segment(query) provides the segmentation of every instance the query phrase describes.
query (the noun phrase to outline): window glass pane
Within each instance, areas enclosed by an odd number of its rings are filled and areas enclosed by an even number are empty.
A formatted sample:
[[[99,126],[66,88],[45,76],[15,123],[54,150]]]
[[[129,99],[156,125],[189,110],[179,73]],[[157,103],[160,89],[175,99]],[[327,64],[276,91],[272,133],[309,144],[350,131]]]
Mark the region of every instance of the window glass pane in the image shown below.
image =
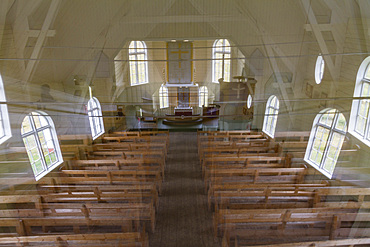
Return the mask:
[[[145,83],[145,64],[143,63],[139,63],[139,83]]]
[[[324,164],[323,169],[328,172],[331,173],[334,171],[335,166],[335,162],[334,160],[330,158],[326,158]]]
[[[335,110],[333,109],[334,110],[330,110],[324,113],[320,119],[319,122],[329,127],[331,127],[335,114]]]
[[[32,115],[35,126],[37,129],[41,127],[42,127],[42,125],[40,119],[40,115],[38,113],[32,112],[31,115]]]
[[[44,167],[43,167],[40,155],[37,148],[36,143],[35,137],[34,135],[30,135],[30,136],[23,138],[24,145],[25,145],[30,162],[35,175],[37,175],[44,171]]]
[[[21,134],[24,134],[29,132],[33,130],[32,129],[29,116],[26,116],[23,121],[22,124]]]
[[[276,100],[277,98],[274,96],[271,100],[269,104],[269,106],[275,106]]]
[[[361,100],[359,103],[359,106],[357,115],[356,120],[355,131],[364,136],[365,132],[366,122],[368,117],[369,111],[369,101],[365,100]]]
[[[5,136],[4,125],[2,120],[0,116],[0,138],[4,137]],[[0,115],[1,117],[1,113],[0,111]]]
[[[322,80],[324,72],[325,67],[325,63],[323,59],[321,61],[320,71],[319,75],[320,81]]]
[[[48,167],[49,167],[53,164],[50,155],[51,153],[55,153],[55,147],[52,138],[51,134],[50,129],[47,129],[40,132],[38,132],[38,134],[41,146],[45,159],[45,161]]]
[[[370,66],[369,64],[365,73],[365,76],[364,77],[368,79],[370,79]]]
[[[136,41],[137,52],[145,52],[144,49],[144,47],[143,42],[140,41]]]
[[[225,81],[230,81],[230,60],[225,60],[224,65],[224,77]]]
[[[97,136],[96,135],[94,123],[94,122],[93,118],[95,117],[89,117],[90,127],[92,134],[93,137]]]
[[[363,84],[361,94],[362,97],[370,96],[370,84],[366,82],[363,82]]]
[[[135,50],[136,44],[136,42],[135,41],[131,41],[129,47],[130,53],[134,48]]]
[[[57,161],[57,157],[55,152],[52,152],[50,155],[51,161],[53,164]]]
[[[328,140],[329,132],[329,130],[324,128],[320,126],[318,126],[317,129],[314,139],[312,147],[313,148],[311,149],[316,151],[316,156],[311,159],[313,161],[317,164],[319,165],[323,156],[327,140]]]
[[[35,125],[36,128],[38,129],[42,127],[48,126],[48,123],[45,117],[37,113],[33,112],[30,114],[32,114]]]
[[[93,98],[91,100],[92,104],[92,108],[97,108],[98,106],[98,105],[97,101]]]
[[[317,154],[318,154],[316,150],[312,149],[309,159],[312,161],[313,161],[317,164],[316,160]]]
[[[136,63],[134,62],[130,62],[130,72],[131,80],[131,84],[137,84],[137,76]]]
[[[340,113],[339,115],[338,113],[338,117],[335,128],[339,130],[346,131],[346,121],[344,115]]]
[[[328,153],[326,159],[324,163],[323,168],[330,173],[331,173],[334,171],[335,165],[337,161],[340,151],[342,145],[344,140],[344,135],[342,135],[338,133],[333,133],[333,135],[329,145]]]
[[[141,60],[141,61],[138,61],[142,63],[142,61],[143,60],[145,60],[145,55],[143,54],[138,54],[137,57],[138,60]]]
[[[216,60],[215,63],[214,71],[215,79],[216,81],[221,78],[222,78],[222,61],[220,60]]]

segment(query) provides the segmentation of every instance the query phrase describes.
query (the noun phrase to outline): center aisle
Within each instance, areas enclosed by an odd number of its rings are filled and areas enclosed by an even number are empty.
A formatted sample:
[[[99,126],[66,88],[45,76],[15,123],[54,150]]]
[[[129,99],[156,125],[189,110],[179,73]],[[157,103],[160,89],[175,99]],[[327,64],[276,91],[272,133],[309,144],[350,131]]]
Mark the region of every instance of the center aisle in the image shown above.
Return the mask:
[[[162,194],[160,197],[160,205],[157,213],[156,222],[156,229],[154,234],[150,234],[150,247],[201,247],[205,246],[214,247],[220,246],[219,240],[213,238],[212,219],[212,214],[207,208],[207,198],[201,173],[197,151],[197,132],[172,132],[170,135],[170,145],[166,163],[165,180],[162,186]]]

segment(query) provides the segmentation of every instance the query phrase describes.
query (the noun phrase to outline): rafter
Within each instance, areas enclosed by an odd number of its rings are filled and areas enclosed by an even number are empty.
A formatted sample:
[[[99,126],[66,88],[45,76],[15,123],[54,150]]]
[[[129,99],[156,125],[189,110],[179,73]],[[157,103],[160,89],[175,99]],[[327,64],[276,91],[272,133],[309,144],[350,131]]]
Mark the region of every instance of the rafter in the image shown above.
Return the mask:
[[[270,58],[269,61],[274,73],[276,76],[277,83],[280,89],[282,97],[283,97],[283,101],[286,107],[288,112],[290,112],[292,109],[290,104],[289,97],[286,90],[287,89],[281,76],[280,70],[277,63],[275,58],[274,57],[275,55],[273,50],[270,45],[265,47],[267,53]],[[291,116],[292,115],[288,114],[290,119],[292,120]]]
[[[221,37],[225,36],[225,34],[215,22],[218,22],[213,18],[208,19],[208,16],[206,10],[205,11],[204,6],[200,1],[194,0],[188,0],[192,5],[199,13],[202,18],[201,18],[203,23],[205,21],[204,16],[207,15],[207,20],[206,20],[208,23],[216,32]],[[235,18],[234,16],[233,18]]]
[[[337,74],[335,72],[335,66],[331,57],[326,55],[330,54],[328,47],[322,34],[320,29],[318,27],[318,23],[317,21],[309,0],[301,0],[302,5],[304,10],[308,17],[309,22],[311,26],[311,28],[317,41],[324,59],[329,71],[329,72],[334,80],[338,79],[337,78]]]
[[[169,0],[162,9],[159,14],[159,16],[166,14],[176,1],[177,0]],[[121,84],[117,85],[117,86],[112,98],[112,101],[116,100],[117,97],[124,91],[125,87],[125,85]],[[148,34],[154,30],[154,28],[160,23],[154,23],[146,25],[147,28],[145,32]],[[124,17],[124,18],[119,21],[123,22],[125,22],[131,17]],[[126,74],[128,69],[125,66],[125,68]],[[121,16],[119,12],[118,13],[119,18]]]
[[[0,1],[0,49],[2,43],[3,33],[5,29],[5,25],[7,14],[10,8],[13,4],[15,0],[2,0],[4,1]]]
[[[31,78],[31,74],[33,73],[37,63],[37,59],[39,58],[42,48],[42,46],[46,40],[49,28],[51,25],[57,14],[60,3],[60,0],[52,0],[51,5],[50,3],[49,9],[46,16],[40,32],[38,37],[34,48],[29,61],[27,64],[27,66],[22,78],[23,81],[27,81]]]
[[[370,4],[369,1],[357,1],[358,3],[361,14],[361,19],[363,27],[362,33],[363,31],[363,37],[365,38],[366,44],[370,44],[370,16],[369,12],[370,8]],[[369,46],[365,45],[366,49],[366,51],[368,51],[368,47]]]
[[[24,50],[28,40],[28,35],[27,31],[29,30],[28,17],[32,14],[35,9],[37,9],[42,2],[42,0],[37,0],[33,1],[27,1],[21,4],[18,2],[14,3],[19,5],[16,9],[17,11],[15,21],[12,27],[13,31],[13,37],[16,50],[16,54],[18,58],[23,58],[24,54]],[[26,69],[26,64],[24,60],[19,60],[19,67],[22,73],[24,73]]]
[[[268,33],[256,20],[250,12],[240,0],[233,0],[234,4],[235,4],[237,9],[239,9],[240,13],[237,13],[245,20],[247,25],[252,28],[259,34],[262,36],[262,40],[264,44],[271,44],[276,43]],[[273,48],[277,56],[281,57],[281,59],[285,65],[291,72],[295,72],[295,66],[291,61],[281,49],[279,46],[274,46]]]
[[[264,47],[267,54],[269,58],[269,62],[271,67],[276,75],[277,83],[281,92],[283,98],[282,102],[283,101],[286,107],[288,112],[292,110],[290,103],[288,94],[282,78],[281,79],[280,71],[279,67],[275,58],[277,56],[281,57],[281,59],[285,66],[292,72],[294,77],[295,70],[295,66],[284,53],[278,45],[273,47],[266,45]],[[270,44],[274,43],[274,41],[267,32],[256,20],[253,16],[245,6],[240,0],[233,0],[232,2],[235,4],[237,9],[239,9],[241,15],[245,18],[246,24],[253,28],[256,32],[262,36],[262,40],[263,44]],[[290,120],[292,121],[290,114],[289,116]]]
[[[169,16],[160,15],[158,16],[131,16],[126,18],[124,23],[133,24],[140,24],[147,23],[151,24],[172,23],[199,23],[204,22],[204,15],[181,15]],[[241,21],[242,19],[241,17],[232,15],[227,16],[223,15],[224,16],[212,15],[207,15],[207,22],[224,22],[222,23],[228,22]],[[202,7],[193,0],[189,0],[193,6],[197,8],[198,12]]]

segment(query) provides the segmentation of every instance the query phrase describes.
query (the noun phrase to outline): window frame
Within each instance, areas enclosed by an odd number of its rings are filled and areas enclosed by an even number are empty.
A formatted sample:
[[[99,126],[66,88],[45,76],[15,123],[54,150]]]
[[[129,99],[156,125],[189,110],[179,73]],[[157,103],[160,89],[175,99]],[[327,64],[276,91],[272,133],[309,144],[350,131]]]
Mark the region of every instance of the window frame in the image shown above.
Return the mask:
[[[249,94],[247,98],[247,108],[250,109],[252,105],[253,101],[253,98],[251,94]]]
[[[105,133],[104,125],[101,107],[99,100],[95,97],[92,97],[88,102],[87,106],[90,128],[92,135],[92,139],[94,140],[100,136]],[[97,129],[98,126],[100,127],[100,131],[98,133],[98,127]],[[95,103],[95,106],[92,104]],[[97,123],[99,125],[97,126],[96,126]]]
[[[147,47],[144,41],[131,41],[129,46],[128,53],[129,61],[130,81],[130,85],[133,86],[145,84],[149,83],[148,82],[148,70],[147,51]],[[139,65],[142,63],[144,64],[144,80],[142,81],[139,80],[140,76],[140,70],[143,68]],[[142,44],[143,48],[137,48],[137,47],[138,42]],[[140,55],[144,55],[144,59],[143,60],[138,58]],[[132,70],[132,66],[135,67],[135,72],[133,71]],[[144,51],[137,51],[139,50],[143,49],[142,50]],[[131,58],[133,55],[134,59]]]
[[[262,131],[269,136],[269,137],[274,138],[275,131],[277,124],[278,115],[279,111],[279,100],[276,95],[271,95],[268,100],[266,106],[264,119]],[[275,99],[276,99],[274,103],[276,104],[272,105],[272,101]],[[271,109],[273,113],[272,114],[268,113],[270,112],[270,108]],[[268,126],[270,122],[270,124],[272,125]]]
[[[223,80],[226,81],[230,81],[231,71],[231,48],[230,43],[228,39],[218,39],[214,41],[212,48],[212,82],[216,83],[220,83],[219,82],[218,80],[222,77],[216,78],[216,72],[220,69],[221,69],[221,76],[222,74],[222,69],[224,70],[224,76]],[[224,66],[222,66],[222,58],[220,61],[220,58],[216,58],[217,54],[221,54],[221,58],[224,54],[229,56],[230,57],[226,59],[224,55]],[[220,43],[222,44],[218,47],[218,42],[226,41],[225,44]],[[229,73],[225,73],[225,67],[228,66]],[[216,69],[218,68],[215,67],[218,66],[219,64],[221,68]],[[221,48],[221,51],[218,51],[217,48]],[[221,65],[218,63],[221,62]]]
[[[199,89],[199,98],[198,96],[199,100],[199,107],[208,107],[208,100],[209,94],[207,86],[201,86]]]
[[[331,179],[334,173],[336,165],[347,131],[348,126],[345,118],[343,114],[337,110],[332,108],[326,108],[316,115],[315,119],[314,119],[309,139],[304,157],[304,161],[313,167],[327,177]],[[321,159],[319,163],[311,159],[311,155],[314,150],[314,144],[318,137],[320,138],[320,146],[324,140],[324,150],[323,148]],[[336,158],[333,159],[328,156],[331,147],[335,147],[331,144],[334,142],[333,139],[334,134],[338,134],[341,135],[341,142],[336,148],[335,153]],[[334,111],[334,116],[330,126],[325,124],[319,121],[327,114],[331,114],[330,111]],[[345,130],[343,130],[336,128],[338,120],[341,115],[345,121]],[[326,164],[327,159],[332,159],[334,163],[333,166],[332,171],[327,171],[324,167]],[[319,127],[328,131],[326,140],[319,136]],[[324,135],[323,131],[321,135]],[[318,150],[315,151],[318,153]]]
[[[8,108],[7,106],[4,86],[2,78],[0,73],[0,130],[2,133],[0,137],[0,144],[4,143],[6,141],[12,137],[11,128],[9,117]]]
[[[43,177],[62,163],[63,163],[63,158],[58,139],[54,124],[50,116],[44,112],[40,111],[33,111],[26,115],[23,119],[21,127],[21,135],[32,169],[36,181],[40,180]],[[50,132],[51,141],[54,147],[54,150],[56,161],[52,163],[48,167],[45,156],[50,155],[49,149],[47,154],[43,154],[42,147],[42,143],[38,134],[48,129]],[[36,174],[36,164],[37,160],[33,165],[33,157],[31,161],[30,153],[32,148],[31,148],[28,143],[27,137],[29,137],[33,135],[36,146],[35,147],[40,158],[41,164],[43,169],[40,173]],[[43,117],[48,124],[37,129],[34,118],[37,114],[39,118]],[[31,131],[23,133],[23,127],[23,125],[27,117],[30,124]]]
[[[320,84],[323,78],[324,73],[325,69],[325,61],[322,56],[323,55],[319,55],[317,58],[315,66],[315,80],[316,84]]]
[[[159,90],[159,97],[160,109],[167,108],[169,107],[169,103],[168,88],[162,84]]]
[[[365,83],[370,88],[370,55],[369,57],[365,58],[361,64],[358,70],[354,92],[352,103],[351,111],[350,116],[348,127],[348,132],[366,145],[370,147],[370,98],[364,99],[355,99],[361,97],[370,97],[370,92],[368,96],[362,96],[363,91]],[[364,101],[365,107],[365,113],[368,116],[364,118],[365,123],[364,124],[364,129],[363,134],[357,130],[358,124],[358,119],[360,107]],[[369,70],[369,77],[366,79],[366,74]],[[366,110],[366,104],[367,106],[367,113]]]

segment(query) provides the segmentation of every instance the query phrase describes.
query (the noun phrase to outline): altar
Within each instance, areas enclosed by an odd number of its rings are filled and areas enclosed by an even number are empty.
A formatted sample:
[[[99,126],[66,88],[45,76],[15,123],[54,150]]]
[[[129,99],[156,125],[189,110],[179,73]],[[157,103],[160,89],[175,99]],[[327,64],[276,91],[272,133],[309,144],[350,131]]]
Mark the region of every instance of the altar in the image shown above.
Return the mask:
[[[177,116],[192,116],[193,114],[193,108],[191,107],[183,107],[179,106],[174,108],[174,115]]]

